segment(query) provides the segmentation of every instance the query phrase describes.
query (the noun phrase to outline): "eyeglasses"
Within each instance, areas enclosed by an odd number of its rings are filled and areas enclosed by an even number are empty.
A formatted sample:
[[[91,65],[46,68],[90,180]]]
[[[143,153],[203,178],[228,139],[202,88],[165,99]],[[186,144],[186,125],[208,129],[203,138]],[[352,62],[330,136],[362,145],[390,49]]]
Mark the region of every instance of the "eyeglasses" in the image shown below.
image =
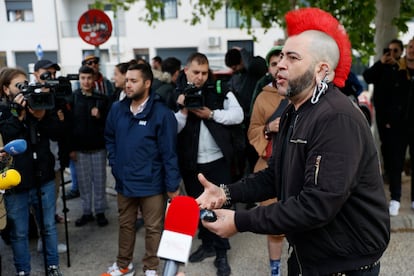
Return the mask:
[[[400,50],[396,48],[389,48],[390,51],[396,53]]]
[[[98,64],[100,63],[96,60],[93,60],[85,62],[85,64],[90,66],[94,64]]]

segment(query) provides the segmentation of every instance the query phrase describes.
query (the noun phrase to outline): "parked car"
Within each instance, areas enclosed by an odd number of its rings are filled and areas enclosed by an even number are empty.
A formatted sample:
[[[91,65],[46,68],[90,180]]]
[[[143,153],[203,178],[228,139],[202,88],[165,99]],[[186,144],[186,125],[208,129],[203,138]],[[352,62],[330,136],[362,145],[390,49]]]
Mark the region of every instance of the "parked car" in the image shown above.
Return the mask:
[[[373,104],[371,100],[370,93],[367,91],[363,91],[358,97],[358,104],[361,110],[365,116],[370,126],[372,125],[374,118],[374,108]]]

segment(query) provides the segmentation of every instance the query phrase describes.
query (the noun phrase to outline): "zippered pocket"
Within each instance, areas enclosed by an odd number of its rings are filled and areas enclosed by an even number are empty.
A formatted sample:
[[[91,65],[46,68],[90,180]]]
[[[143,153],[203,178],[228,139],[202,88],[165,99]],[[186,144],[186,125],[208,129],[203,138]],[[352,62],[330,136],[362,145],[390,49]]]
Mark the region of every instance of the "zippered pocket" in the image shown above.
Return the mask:
[[[318,177],[320,168],[320,164],[322,156],[321,155],[317,155],[319,156],[316,156],[315,166],[315,170],[314,181],[315,185],[318,185]]]

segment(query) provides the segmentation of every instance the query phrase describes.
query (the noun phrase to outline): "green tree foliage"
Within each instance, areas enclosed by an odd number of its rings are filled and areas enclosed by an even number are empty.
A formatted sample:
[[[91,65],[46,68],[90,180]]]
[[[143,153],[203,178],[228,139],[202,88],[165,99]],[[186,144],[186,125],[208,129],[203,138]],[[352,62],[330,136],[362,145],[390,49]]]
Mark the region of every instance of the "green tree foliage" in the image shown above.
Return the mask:
[[[407,22],[413,19],[414,13],[414,0],[401,0],[400,15],[398,18],[394,18],[393,22],[398,28],[402,33],[404,33],[408,32]]]
[[[256,0],[189,0],[190,4],[193,8],[192,17],[188,22],[193,25],[200,23],[201,19],[207,17],[214,19],[216,12],[224,7],[232,8],[238,12],[246,19],[240,28],[245,29],[251,34],[252,28],[252,20],[254,19],[261,23],[262,27],[267,30],[278,25],[284,27],[284,16],[287,11],[301,7],[318,7],[331,13],[343,24],[349,35],[354,52],[364,61],[374,54],[374,43],[375,27],[373,23],[376,13],[375,0],[349,0],[347,1],[339,0]],[[163,0],[128,0],[124,1],[116,0],[95,0],[95,8],[101,8],[106,4],[111,4],[114,10],[121,8],[127,10],[132,3],[141,1],[145,1],[145,6],[148,12],[142,20],[146,22],[151,26],[163,20],[160,10],[164,5]],[[412,17],[414,9],[414,0],[402,0],[401,9],[401,16],[393,21],[401,31],[406,32],[408,29],[406,22]],[[178,5],[181,5],[183,0],[177,0]]]

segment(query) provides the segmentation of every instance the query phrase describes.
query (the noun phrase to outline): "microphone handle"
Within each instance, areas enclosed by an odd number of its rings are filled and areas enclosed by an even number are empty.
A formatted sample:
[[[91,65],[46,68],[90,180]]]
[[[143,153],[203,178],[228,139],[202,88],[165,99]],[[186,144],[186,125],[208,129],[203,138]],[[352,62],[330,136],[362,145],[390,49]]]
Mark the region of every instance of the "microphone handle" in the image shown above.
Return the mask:
[[[178,273],[179,263],[175,261],[170,260],[166,260],[164,265],[163,276],[174,276]]]

